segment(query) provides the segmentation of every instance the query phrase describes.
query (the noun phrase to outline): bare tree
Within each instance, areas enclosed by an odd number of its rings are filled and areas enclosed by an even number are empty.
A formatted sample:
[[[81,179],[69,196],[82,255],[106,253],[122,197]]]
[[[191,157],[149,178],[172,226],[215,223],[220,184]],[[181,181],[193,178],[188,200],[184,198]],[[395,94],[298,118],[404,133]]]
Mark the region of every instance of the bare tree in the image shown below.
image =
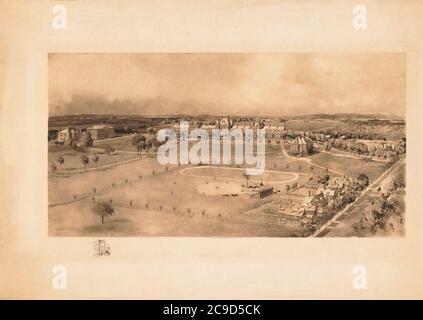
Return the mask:
[[[247,187],[249,184],[248,184],[250,177],[251,176],[246,173],[244,173],[244,175],[246,179],[246,183]]]
[[[57,166],[53,163],[55,162],[51,162],[50,167],[50,169],[52,173],[56,172],[57,168]]]
[[[100,159],[99,155],[97,154],[95,154],[93,158],[93,163],[94,161],[95,166],[97,166],[97,164]]]
[[[56,161],[59,165],[59,168],[61,168],[61,167],[64,162],[64,158],[63,156],[59,156],[56,160]]]
[[[84,167],[85,169],[86,167],[89,163],[89,159],[86,155],[82,155],[81,157],[81,161]]]

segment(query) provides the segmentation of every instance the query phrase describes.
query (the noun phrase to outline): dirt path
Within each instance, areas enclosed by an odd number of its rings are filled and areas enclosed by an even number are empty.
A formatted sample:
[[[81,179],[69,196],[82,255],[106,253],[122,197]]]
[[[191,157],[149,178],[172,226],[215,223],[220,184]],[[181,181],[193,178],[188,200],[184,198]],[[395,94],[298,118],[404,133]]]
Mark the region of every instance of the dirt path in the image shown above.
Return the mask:
[[[220,167],[216,166],[203,166],[199,167],[189,167],[185,168],[180,171],[181,175],[186,176],[196,177],[200,177],[219,180],[238,181],[242,182],[246,182],[246,179],[226,177],[220,177],[198,174],[200,175],[186,173],[186,171],[199,169],[210,168],[216,168],[226,170],[230,170],[245,171],[245,168]],[[287,172],[271,170],[264,170],[264,172],[279,174],[284,173],[282,174],[287,174],[293,176],[293,177],[287,180],[279,181],[268,181],[265,183],[274,184],[283,184],[292,182],[298,179],[299,177],[298,173],[291,172]],[[251,178],[247,181],[259,183],[264,181],[263,180],[253,179],[255,178]]]

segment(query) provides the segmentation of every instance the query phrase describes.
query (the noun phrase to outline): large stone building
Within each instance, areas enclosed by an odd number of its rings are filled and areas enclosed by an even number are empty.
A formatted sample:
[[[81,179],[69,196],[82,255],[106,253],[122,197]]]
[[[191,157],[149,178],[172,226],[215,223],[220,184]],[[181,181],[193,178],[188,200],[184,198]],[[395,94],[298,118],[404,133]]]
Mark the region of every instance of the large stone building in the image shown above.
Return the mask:
[[[114,137],[115,135],[115,131],[113,127],[108,125],[95,125],[86,129],[91,134],[91,138],[94,140],[104,139]]]
[[[229,129],[231,128],[233,124],[232,120],[228,117],[223,117],[219,119],[216,121],[216,125],[215,127],[219,129]]]
[[[66,143],[73,140],[77,140],[78,139],[81,132],[81,131],[82,130],[71,127],[70,127],[59,131],[57,137],[57,141],[61,143]]]
[[[313,153],[314,149],[313,143],[311,139],[306,137],[296,137],[292,143],[290,144],[290,148],[289,150],[291,154],[300,155],[308,155],[312,153]]]
[[[273,194],[274,187],[269,185],[264,185],[257,188],[256,192],[254,192],[251,196],[251,197],[260,199],[271,195]]]

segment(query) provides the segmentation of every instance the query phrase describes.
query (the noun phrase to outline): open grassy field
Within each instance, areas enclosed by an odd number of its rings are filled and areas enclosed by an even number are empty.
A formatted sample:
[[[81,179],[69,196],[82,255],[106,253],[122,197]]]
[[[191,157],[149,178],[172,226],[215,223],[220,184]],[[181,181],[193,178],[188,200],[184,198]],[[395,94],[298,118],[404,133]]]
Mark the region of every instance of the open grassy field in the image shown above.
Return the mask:
[[[115,150],[130,151],[136,152],[137,148],[132,143],[133,135],[128,135],[130,136],[123,136],[118,138],[105,140],[100,140],[94,141],[94,145],[92,145],[96,148],[102,148],[104,149],[108,147],[114,148]]]
[[[100,224],[98,217],[92,214],[91,209],[92,205],[85,203],[78,203],[61,207],[49,212],[49,236],[101,236],[152,237],[156,236],[191,237],[211,237],[215,236],[224,237],[286,237],[293,233],[302,233],[302,228],[291,226],[281,226],[274,224],[259,223],[247,220],[243,222],[212,218],[195,215],[191,216],[157,211],[116,207],[113,216],[107,218],[104,225]]]
[[[208,166],[206,167],[193,167],[184,169],[182,173],[187,176],[194,177],[212,177],[218,179],[226,179],[244,182],[245,184],[246,180],[245,174],[246,172],[244,168],[234,168],[216,167]],[[265,170],[262,175],[256,176],[250,176],[249,179],[250,182],[277,183],[277,184],[290,182],[291,180],[295,180],[299,177],[296,174],[288,172],[275,171],[271,171]]]
[[[164,166],[160,165],[157,161],[157,159],[149,158],[142,158],[142,159],[122,165],[100,170],[93,170],[78,174],[71,174],[58,177],[54,176],[50,176],[48,180],[49,188],[49,205],[65,202],[72,201],[74,195],[92,192],[95,187],[98,190],[109,187],[113,184],[117,185],[125,182],[125,179],[139,179],[139,176],[146,176],[151,175],[153,171],[158,172],[165,170]],[[171,170],[172,166],[169,166],[169,170]]]
[[[360,160],[351,158],[344,157],[340,157],[326,153],[318,153],[309,157],[313,163],[338,171],[350,177],[356,178],[360,173],[364,173],[369,177],[370,181],[373,181],[381,175],[389,166],[389,164],[382,162],[364,162]]]
[[[325,128],[329,128],[334,127],[340,124],[340,121],[327,119],[323,119],[321,120],[295,120],[286,122],[285,125],[287,130],[298,131],[311,131]]]
[[[320,153],[308,157],[310,162],[296,157],[286,158],[278,144],[266,144],[266,170],[262,178],[265,183],[273,184],[281,192],[262,199],[256,199],[244,194],[226,196],[199,192],[198,186],[210,183],[235,183],[241,186],[246,184],[244,168],[195,166],[161,165],[156,158],[139,158],[135,161],[113,167],[62,176],[49,176],[49,235],[54,236],[225,236],[256,236],[279,237],[304,234],[303,227],[293,224],[278,224],[278,206],[271,203],[285,197],[294,197],[285,190],[285,185],[295,182],[300,186],[326,172],[325,167],[339,171],[349,176],[355,177],[362,173],[367,174],[372,182],[387,168],[387,163],[375,162],[364,163],[360,160],[335,156],[325,153]],[[110,202],[115,210],[114,216],[106,218],[105,225],[92,211],[93,205],[100,201]],[[53,160],[59,153],[65,157],[65,164],[78,168],[78,163],[72,164],[72,157],[79,161],[79,151],[58,148],[51,150],[49,155]],[[299,188],[295,196],[301,200],[309,194],[309,190]],[[119,142],[120,146],[127,145],[132,146],[131,140],[126,137],[122,139],[109,140]],[[74,202],[75,195],[88,194],[88,196]],[[346,215],[344,225],[348,227],[352,222],[348,223],[350,215]],[[114,151],[118,154],[136,156],[136,154]],[[258,185],[253,176],[249,183]],[[362,210],[359,202],[354,210]],[[110,161],[117,159],[110,156]],[[361,204],[366,206],[367,200]],[[107,157],[106,153],[99,156]],[[314,163],[324,168],[316,167]],[[351,219],[356,219],[354,213]]]
[[[89,162],[86,166],[86,168],[98,167],[132,159],[136,158],[138,156],[135,154],[131,154],[117,151],[112,153],[108,154],[102,151],[89,149],[87,152],[79,152],[75,150],[71,150],[67,147],[63,147],[63,150],[59,151],[57,150],[48,153],[48,158],[49,164],[53,162],[57,167],[59,171],[73,170],[85,168],[81,158],[86,155],[89,159]],[[57,161],[59,156],[63,157],[64,163],[60,165]],[[96,155],[98,155],[98,161],[96,164],[93,160]]]
[[[107,140],[102,140],[94,141],[94,148],[100,148],[104,149],[110,147],[114,148],[117,151],[127,151],[136,152],[137,150],[136,146],[134,146],[132,142],[133,136],[123,136],[118,138]],[[279,144],[274,144],[266,143],[265,147],[266,155],[276,155],[281,154],[281,149]],[[231,152],[232,158],[234,158],[235,152],[235,144],[233,139],[231,142]],[[190,141],[188,147],[190,148],[197,142]],[[210,139],[209,142],[209,153],[212,149],[212,144]],[[223,154],[223,148],[221,145],[221,154]],[[254,152],[256,152],[256,145],[254,145]]]
[[[166,167],[159,164],[156,158],[142,158],[133,162],[109,168],[61,177],[49,176],[49,235],[54,236],[213,236],[288,236],[292,233],[302,234],[302,227],[276,224],[274,216],[258,215],[244,215],[245,212],[253,212],[267,201],[272,201],[275,196],[271,196],[264,199],[255,199],[245,194],[234,196],[211,195],[201,194],[196,187],[206,183],[217,183],[206,171],[199,175],[188,176],[181,173],[185,167],[176,165]],[[93,204],[100,201],[110,202],[115,209],[115,214],[111,217],[107,217],[104,226],[92,210]],[[222,175],[222,184],[226,178],[241,178],[233,183],[244,184],[242,170],[218,170],[217,174]],[[273,177],[290,180],[297,177],[298,183],[307,181],[311,174],[296,174],[275,172]],[[89,193],[93,195],[81,201],[72,202],[75,193],[81,194]],[[285,170],[285,163],[293,160],[278,156],[275,161],[281,162],[281,171]],[[108,188],[108,192],[93,194],[93,189],[100,190]],[[284,192],[284,184],[279,184],[280,189]],[[111,188],[112,183],[117,187]],[[55,206],[61,203],[70,203]]]

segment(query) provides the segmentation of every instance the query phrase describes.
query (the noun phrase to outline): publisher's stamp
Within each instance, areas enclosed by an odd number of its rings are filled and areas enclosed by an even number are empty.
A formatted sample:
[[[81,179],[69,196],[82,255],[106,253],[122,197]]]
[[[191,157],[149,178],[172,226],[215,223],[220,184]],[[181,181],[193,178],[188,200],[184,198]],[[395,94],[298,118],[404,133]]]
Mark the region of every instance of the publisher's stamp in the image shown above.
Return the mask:
[[[109,244],[107,243],[105,239],[98,239],[94,241],[94,256],[110,256],[111,254],[111,248]]]

